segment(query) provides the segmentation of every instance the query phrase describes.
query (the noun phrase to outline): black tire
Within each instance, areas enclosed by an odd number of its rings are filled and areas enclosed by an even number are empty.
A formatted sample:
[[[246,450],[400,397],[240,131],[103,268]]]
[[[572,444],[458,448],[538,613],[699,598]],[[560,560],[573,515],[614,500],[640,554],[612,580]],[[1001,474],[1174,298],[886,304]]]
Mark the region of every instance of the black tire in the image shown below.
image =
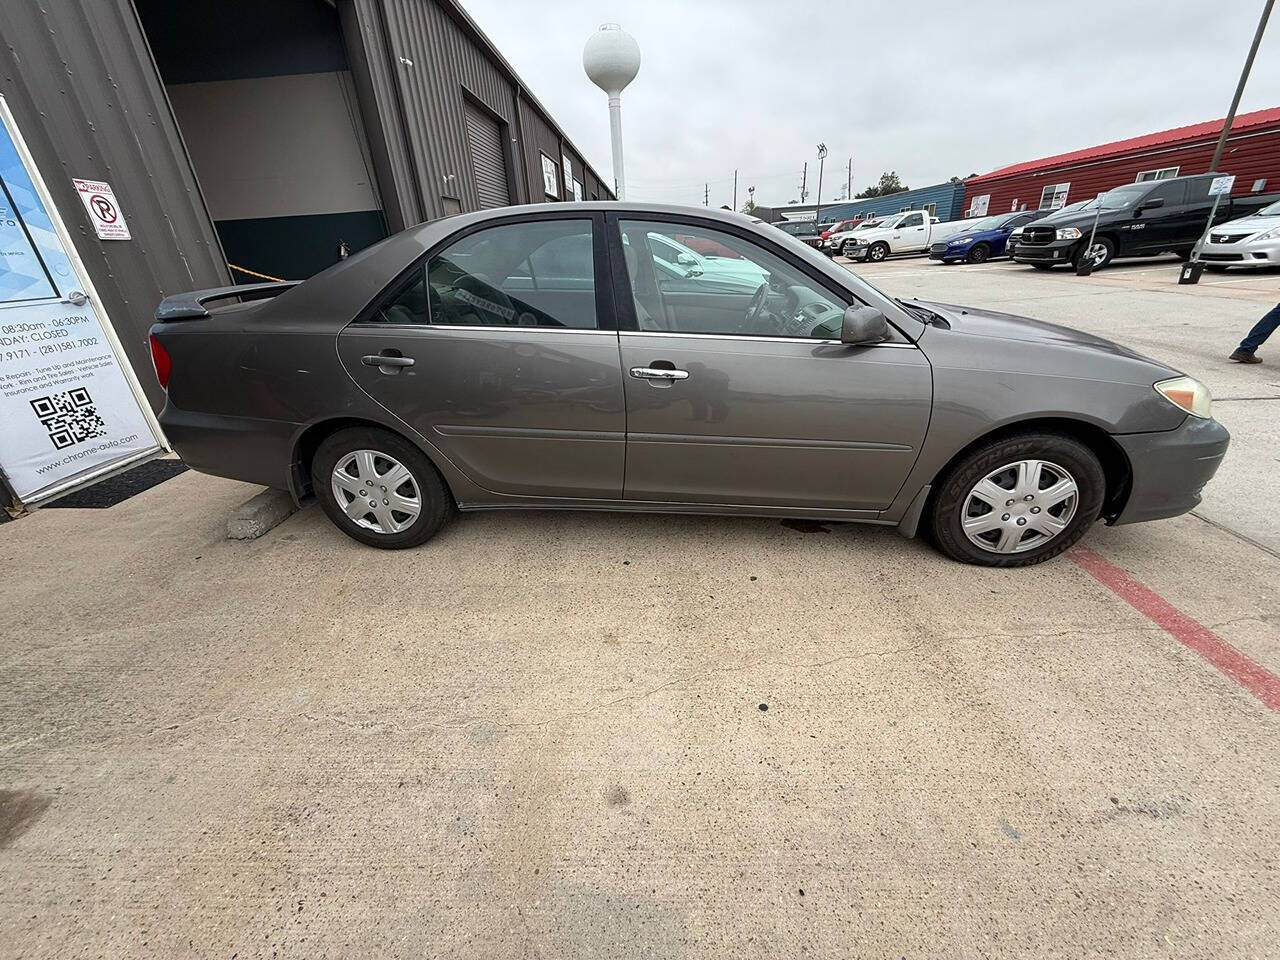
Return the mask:
[[[1100,261],[1094,264],[1093,269],[1095,271],[1102,269],[1110,264],[1115,254],[1115,245],[1109,238],[1100,236],[1095,238],[1094,245],[1102,248],[1103,252]],[[1087,241],[1079,246],[1072,260],[1072,265],[1078,268],[1084,256],[1087,245]]]
[[[1050,263],[1033,262],[1029,265],[1038,270],[1045,271],[1053,269],[1054,264]]]
[[[375,427],[357,428],[339,430],[323,440],[312,459],[311,474],[313,490],[327,516],[343,533],[364,544],[385,549],[401,549],[419,545],[434,536],[457,511],[453,498],[441,475],[421,450],[397,434]],[[397,532],[386,533],[363,527],[347,515],[342,504],[338,503],[333,488],[333,474],[341,459],[360,449],[376,451],[394,458],[407,469],[418,492],[420,511],[416,519],[406,528]]]
[[[1096,520],[1100,512],[1106,492],[1105,474],[1097,457],[1086,445],[1068,435],[1046,432],[1029,432],[991,441],[976,447],[951,466],[936,487],[932,498],[928,529],[935,544],[945,555],[960,562],[993,567],[1023,567],[1037,564],[1060,554],[1078,542]],[[969,495],[979,481],[1001,467],[1025,459],[1044,460],[1062,467],[1075,479],[1078,491],[1075,513],[1064,530],[1042,544],[1020,553],[999,553],[979,547],[970,540],[962,528],[963,513],[968,507]]]
[[[866,255],[867,260],[874,262],[882,262],[887,258],[890,252],[889,246],[883,242],[875,242],[869,249]]]
[[[979,264],[988,260],[991,253],[991,247],[985,243],[978,243],[971,247],[967,253],[965,259],[967,263],[974,264]]]

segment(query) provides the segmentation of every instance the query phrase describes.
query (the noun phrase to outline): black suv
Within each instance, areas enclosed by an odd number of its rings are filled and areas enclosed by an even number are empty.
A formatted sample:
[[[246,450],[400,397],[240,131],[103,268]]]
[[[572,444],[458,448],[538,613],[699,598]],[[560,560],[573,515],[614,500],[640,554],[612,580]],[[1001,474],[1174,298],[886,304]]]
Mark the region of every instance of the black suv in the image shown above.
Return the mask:
[[[1013,260],[1046,270],[1065,262],[1077,266],[1086,254],[1093,259],[1095,269],[1107,265],[1113,258],[1147,256],[1172,252],[1186,259],[1205,231],[1212,204],[1209,189],[1215,173],[1128,184],[1113,189],[1079,208],[1052,214],[1025,227],[1013,255]],[[1241,217],[1276,199],[1253,195],[1244,197],[1223,197],[1213,220],[1217,223]],[[1097,232],[1092,249],[1086,250],[1097,212]]]

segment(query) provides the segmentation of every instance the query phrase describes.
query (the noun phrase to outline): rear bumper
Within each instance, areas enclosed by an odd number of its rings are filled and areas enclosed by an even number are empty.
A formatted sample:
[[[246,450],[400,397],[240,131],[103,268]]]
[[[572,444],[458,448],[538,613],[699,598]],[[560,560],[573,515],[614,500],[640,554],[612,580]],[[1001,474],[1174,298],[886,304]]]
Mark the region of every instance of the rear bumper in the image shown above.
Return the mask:
[[[1112,437],[1127,455],[1131,469],[1131,489],[1124,507],[1114,522],[1120,524],[1148,521],[1180,515],[1191,510],[1200,503],[1202,488],[1215,474],[1226,452],[1230,438],[1228,430],[1216,421],[1188,416],[1182,425],[1174,430],[1156,433],[1117,435]]]
[[[283,489],[291,489],[290,469],[295,438],[304,425],[279,421],[198,413],[182,410],[167,402],[158,418],[173,448],[189,467],[202,473]]]

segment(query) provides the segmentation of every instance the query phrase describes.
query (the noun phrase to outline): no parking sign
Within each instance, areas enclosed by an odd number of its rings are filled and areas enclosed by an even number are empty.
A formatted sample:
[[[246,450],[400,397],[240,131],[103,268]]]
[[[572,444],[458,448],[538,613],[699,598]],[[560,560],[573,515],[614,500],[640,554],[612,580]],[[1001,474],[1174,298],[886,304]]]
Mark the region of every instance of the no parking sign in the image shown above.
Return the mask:
[[[130,240],[131,236],[125,219],[110,185],[106,182],[77,179],[73,178],[73,182],[94,226],[98,238],[109,240]]]

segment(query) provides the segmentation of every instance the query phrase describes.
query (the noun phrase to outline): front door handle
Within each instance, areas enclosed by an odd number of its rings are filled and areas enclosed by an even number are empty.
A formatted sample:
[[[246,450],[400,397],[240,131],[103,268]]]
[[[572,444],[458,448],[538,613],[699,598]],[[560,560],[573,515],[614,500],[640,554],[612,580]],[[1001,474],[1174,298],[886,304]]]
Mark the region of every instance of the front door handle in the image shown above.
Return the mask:
[[[413,358],[400,356],[388,355],[369,355],[362,357],[361,362],[365,365],[379,367],[409,367],[414,365],[415,361]]]
[[[681,381],[689,378],[689,372],[685,370],[648,367],[632,367],[629,372],[631,377],[639,379],[667,381]]]

